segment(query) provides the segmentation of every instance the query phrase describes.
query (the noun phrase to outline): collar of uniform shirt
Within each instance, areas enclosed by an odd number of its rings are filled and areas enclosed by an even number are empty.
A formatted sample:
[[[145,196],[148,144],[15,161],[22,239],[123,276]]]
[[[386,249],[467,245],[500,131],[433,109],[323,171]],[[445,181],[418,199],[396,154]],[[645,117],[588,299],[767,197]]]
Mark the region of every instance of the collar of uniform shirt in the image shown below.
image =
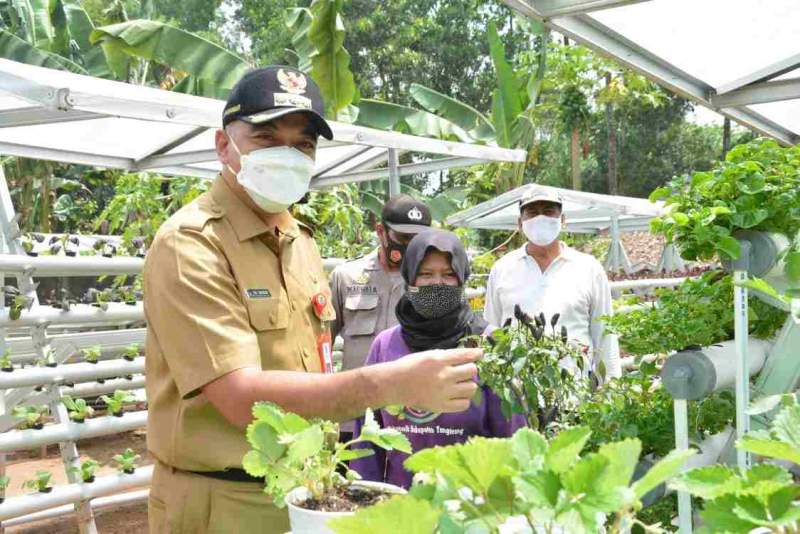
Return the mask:
[[[270,227],[251,209],[238,198],[221,176],[215,180],[211,190],[211,195],[216,205],[231,223],[233,229],[240,241],[244,241],[268,232],[275,236],[278,232],[292,239],[296,238],[299,234],[299,224],[287,211],[275,216],[276,225]]]
[[[571,260],[575,258],[575,251],[563,242],[560,242],[560,253],[551,263],[551,265],[559,260]],[[518,259],[525,261],[530,260],[535,262],[535,258],[528,254],[527,249],[527,242],[521,248],[517,249],[519,254]]]

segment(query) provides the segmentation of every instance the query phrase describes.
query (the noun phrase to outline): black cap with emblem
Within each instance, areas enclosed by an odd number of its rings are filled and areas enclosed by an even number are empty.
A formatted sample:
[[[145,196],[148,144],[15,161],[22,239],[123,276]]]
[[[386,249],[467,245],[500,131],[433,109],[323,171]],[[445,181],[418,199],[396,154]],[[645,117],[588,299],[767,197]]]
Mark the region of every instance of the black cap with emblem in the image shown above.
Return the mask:
[[[415,234],[430,229],[432,219],[430,210],[426,204],[406,194],[402,194],[392,197],[384,206],[382,212],[382,221],[384,225],[397,232],[407,234]]]
[[[303,72],[288,66],[269,66],[250,71],[243,76],[231,90],[223,112],[223,128],[236,119],[252,124],[262,124],[291,113],[308,112],[319,134],[329,140],[333,138],[332,130],[324,118],[324,105],[320,90],[316,83]]]

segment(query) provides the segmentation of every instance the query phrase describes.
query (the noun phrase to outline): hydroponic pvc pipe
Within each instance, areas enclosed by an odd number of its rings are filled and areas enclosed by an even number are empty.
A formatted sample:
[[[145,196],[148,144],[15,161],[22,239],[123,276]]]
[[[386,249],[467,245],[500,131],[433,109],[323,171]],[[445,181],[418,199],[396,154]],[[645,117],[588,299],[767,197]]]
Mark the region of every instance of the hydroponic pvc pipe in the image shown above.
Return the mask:
[[[0,452],[7,452],[32,448],[64,441],[75,441],[88,438],[124,432],[144,427],[147,421],[147,410],[124,413],[121,417],[109,416],[88,419],[83,423],[77,423],[71,422],[52,425],[46,425],[41,429],[13,430],[0,434]]]
[[[153,466],[138,467],[133,474],[119,474],[101,477],[90,483],[80,483],[54,487],[50,493],[38,493],[8,498],[0,506],[0,521],[63,505],[86,500],[119,492],[131,488],[148,485],[152,478]]]
[[[58,256],[40,256],[34,257],[19,255],[0,255],[0,272],[19,274],[25,273],[37,277],[49,276],[58,277],[85,276],[116,275],[135,275],[142,271],[144,259],[135,257],[116,257],[108,258],[100,256],[78,256],[74,257]]]
[[[91,500],[90,504],[93,511],[136,503],[147,500],[151,490],[147,489],[132,491],[119,494],[96,498]],[[3,521],[2,526],[9,527],[63,516],[73,514],[75,510],[73,504],[68,504],[33,513]]]
[[[23,310],[19,319],[15,320],[10,319],[8,309],[0,310],[0,328],[8,328],[44,325],[87,324],[102,323],[120,323],[144,320],[143,307],[141,301],[134,305],[129,305],[121,303],[109,303],[108,309],[104,311],[91,305],[79,304],[72,306],[68,312],[49,306],[37,306],[29,310]]]
[[[124,350],[126,346],[134,343],[143,344],[145,340],[146,330],[141,328],[121,330],[109,330],[86,332],[56,334],[48,335],[52,348],[58,352],[67,352],[73,354],[81,350],[98,345],[102,347],[101,359],[117,355]],[[26,363],[35,360],[37,356],[34,348],[32,339],[26,333],[26,337],[6,339],[7,347],[11,352],[11,359],[13,363]]]
[[[648,279],[626,280],[609,282],[609,286],[612,291],[617,290],[638,289],[645,288],[668,287],[673,287],[681,285],[687,278],[683,277],[681,278],[670,278]]]
[[[145,368],[145,357],[138,357],[131,361],[120,359],[102,361],[95,364],[85,362],[70,364],[62,364],[55,367],[29,367],[9,372],[0,372],[0,389],[7,389],[36,386],[46,384],[87,382],[103,378],[143,373]]]

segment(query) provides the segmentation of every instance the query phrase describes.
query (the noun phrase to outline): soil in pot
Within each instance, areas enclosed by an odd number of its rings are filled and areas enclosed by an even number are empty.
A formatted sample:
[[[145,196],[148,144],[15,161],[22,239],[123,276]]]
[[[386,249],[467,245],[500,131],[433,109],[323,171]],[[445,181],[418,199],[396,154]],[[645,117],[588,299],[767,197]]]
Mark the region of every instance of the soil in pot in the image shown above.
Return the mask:
[[[115,412],[111,414],[112,416],[117,417],[121,417],[123,416],[123,412],[121,411],[119,412]]]
[[[330,494],[319,500],[310,498],[303,502],[297,504],[298,507],[310,510],[326,512],[353,512],[358,509],[374,505],[393,496],[396,494],[377,489],[351,485],[334,489],[334,493]]]
[[[126,301],[126,304],[130,306],[134,306],[138,303],[135,301]]]
[[[43,423],[37,423],[33,425],[32,424],[32,428],[36,430],[38,430],[43,429],[44,425]]]
[[[133,469],[125,469],[122,471],[126,474],[133,474],[135,470]]]
[[[50,362],[45,364],[47,368],[48,367],[53,368],[57,367],[57,362]]]
[[[85,418],[81,418],[79,419],[73,419],[72,421],[75,423],[83,423],[85,422]]]
[[[2,370],[4,372],[13,372],[14,368],[12,367],[3,367]]]
[[[92,476],[83,480],[84,483],[90,483],[94,482],[96,477],[94,476]]]
[[[27,252],[27,255],[33,257],[37,257],[38,255],[38,253],[36,252]]]
[[[48,488],[40,489],[39,492],[42,493],[49,493],[51,492],[53,488],[51,487],[46,487]]]

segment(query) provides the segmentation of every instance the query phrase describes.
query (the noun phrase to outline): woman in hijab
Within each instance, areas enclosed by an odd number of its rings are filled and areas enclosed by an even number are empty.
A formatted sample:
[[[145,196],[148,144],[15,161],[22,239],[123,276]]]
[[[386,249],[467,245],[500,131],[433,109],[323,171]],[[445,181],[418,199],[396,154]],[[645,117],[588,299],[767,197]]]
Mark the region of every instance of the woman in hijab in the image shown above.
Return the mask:
[[[426,350],[454,348],[464,336],[486,334],[487,323],[473,313],[464,296],[464,288],[470,274],[469,263],[465,249],[455,233],[439,230],[429,230],[415,236],[409,244],[400,269],[408,288],[395,309],[399,325],[381,332],[372,343],[365,365],[394,361],[409,354]],[[401,413],[384,409],[377,410],[375,416],[380,426],[395,428],[407,436],[414,452],[430,447],[448,445],[465,442],[470,436],[507,437],[524,424],[524,417],[516,416],[509,421],[502,415],[499,400],[488,388],[483,387],[483,402],[473,404],[464,412],[443,414],[427,412],[404,406]],[[402,464],[407,455],[401,452],[374,448],[375,455],[352,461],[350,467],[356,470],[364,479],[385,482],[408,488],[412,480],[412,474],[404,469]],[[364,423],[363,419],[357,421],[354,435],[358,436]]]

